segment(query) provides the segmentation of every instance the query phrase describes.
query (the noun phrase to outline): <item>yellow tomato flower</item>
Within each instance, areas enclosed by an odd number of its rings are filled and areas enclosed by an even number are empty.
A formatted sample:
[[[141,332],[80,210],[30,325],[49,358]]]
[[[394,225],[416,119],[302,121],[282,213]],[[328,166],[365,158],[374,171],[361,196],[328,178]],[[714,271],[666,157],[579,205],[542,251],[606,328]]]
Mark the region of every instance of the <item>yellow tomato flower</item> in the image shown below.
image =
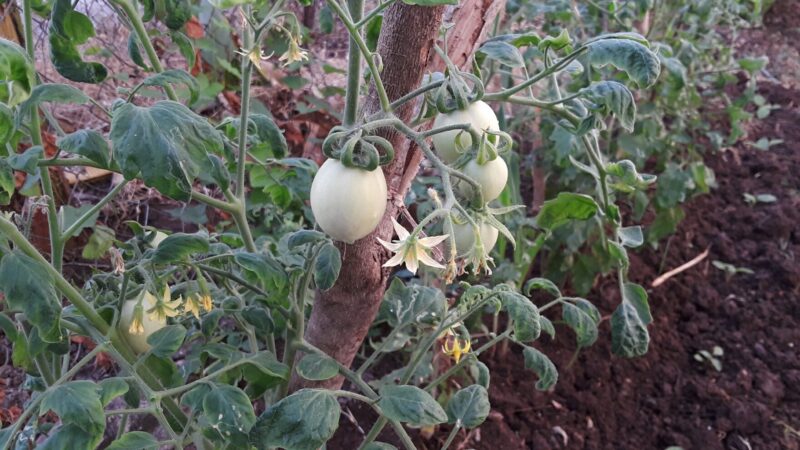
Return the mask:
[[[448,235],[435,236],[422,238],[412,235],[393,218],[392,220],[394,228],[399,240],[390,243],[378,238],[376,239],[386,248],[396,254],[384,264],[383,267],[392,267],[405,263],[408,270],[415,274],[419,267],[419,263],[427,265],[431,267],[442,269],[446,267],[434,259],[427,252],[436,246],[446,239]]]
[[[133,335],[140,335],[144,333],[143,319],[144,309],[141,303],[139,303],[134,307],[134,311],[130,326],[128,332]]]
[[[285,53],[279,58],[279,61],[284,61],[284,67],[292,63],[296,62],[300,62],[308,60],[308,52],[300,48],[300,47],[295,37],[291,37],[289,43],[289,47]]]
[[[443,353],[453,358],[457,365],[462,357],[470,352],[471,346],[469,339],[464,339],[454,336],[448,336],[442,346]]]
[[[152,320],[163,321],[168,317],[176,317],[179,313],[178,309],[183,303],[183,299],[180,297],[172,302],[171,298],[169,286],[165,286],[165,288],[162,301],[156,300],[155,296],[154,296],[148,292],[145,293],[145,300],[154,305],[153,307],[147,310],[147,312]]]
[[[200,296],[200,302],[206,312],[211,311],[213,308],[213,302],[211,296],[207,294],[204,294]]]
[[[192,314],[198,319],[200,319],[200,310],[202,306],[201,303],[201,299],[200,295],[193,295],[187,297],[183,305],[184,313],[188,315],[188,314]]]

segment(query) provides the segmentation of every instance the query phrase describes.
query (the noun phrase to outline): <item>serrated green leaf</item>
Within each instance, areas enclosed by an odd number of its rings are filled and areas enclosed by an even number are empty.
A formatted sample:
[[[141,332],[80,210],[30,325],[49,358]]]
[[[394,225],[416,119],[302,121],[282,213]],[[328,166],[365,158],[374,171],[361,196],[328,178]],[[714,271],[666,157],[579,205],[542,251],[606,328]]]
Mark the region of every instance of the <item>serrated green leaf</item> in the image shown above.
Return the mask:
[[[446,307],[446,300],[440,289],[416,285],[406,286],[400,279],[395,278],[386,292],[380,307],[379,318],[386,321],[394,328],[403,327],[410,324],[428,323],[439,320],[443,317]]]
[[[612,353],[626,357],[642,356],[647,352],[650,340],[648,331],[639,314],[635,306],[628,301],[623,300],[613,313],[611,318],[612,336]]]
[[[538,350],[532,347],[524,346],[523,352],[524,360],[524,364],[526,368],[532,370],[538,375],[539,379],[536,384],[536,389],[543,391],[550,389],[557,381],[558,377],[557,369],[550,359],[544,354]]]
[[[193,103],[198,99],[198,85],[196,80],[192,75],[185,71],[177,69],[169,69],[146,78],[141,82],[145,86],[155,86],[165,88],[171,85],[178,85],[183,84],[189,89],[190,95],[189,105]]]
[[[542,332],[547,334],[552,338],[550,339],[555,339],[555,329],[553,324],[548,318],[543,315],[540,315],[540,323]]]
[[[340,252],[336,246],[331,243],[325,243],[320,250],[314,265],[314,280],[318,289],[325,291],[333,287],[338,278],[342,263]]]
[[[196,60],[196,52],[192,40],[182,32],[178,31],[170,31],[169,34],[174,44],[178,46],[182,56],[186,59],[187,64],[187,68],[191,69],[195,66]]]
[[[100,381],[99,384],[101,404],[105,407],[109,405],[112,400],[127,393],[129,389],[129,385],[124,379],[118,378],[107,378]]]
[[[103,135],[93,130],[83,129],[59,138],[55,144],[61,149],[67,152],[77,154],[85,157],[97,163],[100,167],[107,168],[110,166],[111,154],[111,150]]]
[[[169,357],[179,350],[182,345],[187,332],[186,328],[180,325],[169,325],[158,330],[147,338],[147,342],[151,347],[151,353],[157,356],[165,358]]]
[[[64,424],[73,424],[90,433],[102,432],[105,428],[105,417],[103,405],[100,398],[98,385],[91,381],[79,380],[64,383],[45,393],[38,411],[43,414],[50,410],[56,413]]]
[[[187,22],[188,22],[192,15],[191,5],[188,0],[163,0],[166,12],[166,16],[164,22],[170,30],[179,30]]]
[[[597,340],[598,334],[597,323],[593,318],[582,309],[566,301],[562,303],[562,318],[571,329],[576,333],[577,343],[579,348],[589,347]]]
[[[545,201],[536,218],[536,222],[539,227],[550,231],[572,220],[586,220],[594,216],[600,208],[593,198],[587,195],[567,192],[562,192],[554,199]]]
[[[327,380],[339,374],[338,363],[329,357],[311,353],[313,354],[306,354],[301,361],[297,364],[296,370],[299,375],[305,379],[315,381]]]
[[[634,40],[624,39],[600,39],[587,44],[588,50],[588,57],[590,64],[600,67],[610,64],[623,71],[642,88],[651,87],[657,80],[660,73],[660,62],[658,57],[647,47],[641,43]]]
[[[209,251],[209,245],[208,238],[200,235],[180,233],[175,233],[168,236],[160,242],[153,255],[152,262],[163,264],[171,263],[185,260],[192,255],[205,253]]]
[[[238,446],[245,445],[249,438],[249,432],[256,422],[256,418],[252,404],[246,394],[237,387],[213,382],[208,392],[203,398],[202,402],[205,418],[212,430],[206,429],[220,441]]]
[[[85,62],[82,58],[77,47],[94,34],[94,28],[90,20],[85,15],[74,10],[74,6],[70,0],[54,0],[49,29],[49,37],[51,61],[59,74],[72,81],[97,84],[103,81],[107,75],[107,70],[102,64],[94,62]]]
[[[630,302],[636,309],[642,322],[646,325],[652,323],[653,319],[651,314],[646,290],[638,284],[628,282],[623,285],[622,296],[624,300]]]
[[[5,104],[12,108],[26,100],[30,95],[33,88],[36,84],[36,79],[34,66],[24,49],[17,44],[6,39],[0,38],[0,82],[0,102]]]
[[[95,431],[87,431],[74,424],[64,424],[54,430],[43,444],[37,445],[37,450],[53,450],[76,449],[94,449],[99,445],[103,437],[103,430]]]
[[[488,392],[483,386],[476,384],[457,391],[450,400],[447,406],[448,423],[465,428],[470,429],[480,426],[485,420],[490,412],[490,405]]]
[[[476,60],[480,65],[486,59],[493,60],[509,67],[521,67],[525,65],[521,52],[516,46],[508,42],[500,40],[490,40],[481,45],[476,54]]]
[[[617,118],[621,126],[628,132],[633,132],[636,119],[636,104],[633,95],[628,88],[624,85],[615,81],[603,81],[594,83],[580,91],[581,95],[591,103],[588,109],[604,117],[612,112]]]
[[[531,279],[526,282],[524,287],[524,291],[527,295],[531,295],[532,290],[543,290],[548,293],[556,297],[561,297],[561,293],[558,287],[551,281],[545,278],[536,277]]]
[[[304,245],[318,242],[327,238],[324,233],[314,230],[299,230],[291,234],[288,239],[287,244],[289,250],[293,250],[297,247]]]
[[[527,298],[519,293],[508,291],[500,292],[499,296],[504,308],[506,309],[514,325],[514,339],[518,342],[527,342],[535,340],[540,336],[541,332],[540,314],[538,308]]]
[[[111,443],[107,449],[108,450],[154,450],[160,448],[160,444],[154,436],[149,433],[141,431],[132,431],[124,434],[118,439]]]
[[[616,265],[623,270],[627,270],[630,264],[628,255],[626,249],[620,244],[615,241],[608,239],[607,241],[608,247],[608,251],[609,255]]]
[[[340,413],[340,408],[336,398],[331,391],[323,390],[302,389],[274,404],[261,415],[252,430],[250,436],[250,443],[259,450],[277,447],[289,450],[316,450],[332,437],[338,426]]]
[[[448,421],[447,414],[430,394],[415,386],[405,385],[388,385],[379,392],[381,396],[378,405],[387,418],[410,424],[414,426],[430,426]]]
[[[62,310],[60,299],[54,287],[53,279],[49,272],[37,261],[18,251],[14,251],[3,256],[0,262],[0,288],[5,296],[5,302],[10,310],[21,311],[26,315],[27,320],[39,330],[40,337],[46,342],[54,343],[62,340],[59,324]]]
[[[34,175],[38,173],[38,162],[41,158],[43,154],[43,148],[40,146],[35,146],[28,148],[23,154],[14,154],[8,157],[6,160],[8,164],[12,169],[26,172],[30,175]]]
[[[127,48],[128,54],[132,61],[138,66],[146,70],[149,70],[149,66],[145,62],[142,55],[138,40],[135,33],[130,33],[128,39],[127,44]]]
[[[114,147],[114,155],[126,179],[131,179],[141,176],[145,183],[156,188],[163,194],[178,200],[189,201],[193,182],[200,172],[209,173],[213,170],[208,155],[222,152],[223,144],[221,134],[205,120],[181,104],[173,101],[161,101],[147,108],[126,103],[116,108],[113,112],[110,137]]]

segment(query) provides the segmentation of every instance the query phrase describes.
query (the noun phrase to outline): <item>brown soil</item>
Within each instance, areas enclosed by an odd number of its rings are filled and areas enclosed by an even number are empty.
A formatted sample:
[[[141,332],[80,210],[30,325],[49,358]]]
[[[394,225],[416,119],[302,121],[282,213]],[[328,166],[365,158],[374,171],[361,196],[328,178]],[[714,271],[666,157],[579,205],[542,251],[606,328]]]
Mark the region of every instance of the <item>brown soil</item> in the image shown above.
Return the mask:
[[[643,358],[628,360],[611,356],[608,322],[601,325],[601,339],[569,365],[573,354],[571,336],[562,333],[560,341],[541,346],[560,369],[560,378],[553,392],[544,393],[533,391],[534,375],[525,369],[519,356],[492,362],[492,406],[503,418],[485,423],[476,449],[626,448],[635,449],[662,449],[675,444],[687,449],[745,449],[747,441],[754,449],[799,449],[800,409],[800,327],[800,228],[796,225],[800,219],[800,153],[796,147],[800,137],[800,93],[774,85],[761,85],[760,93],[783,108],[755,127],[752,139],[763,137],[782,139],[787,143],[762,152],[744,144],[729,152],[709,156],[707,162],[716,172],[719,189],[692,202],[666,256],[666,268],[677,267],[710,247],[710,255],[701,264],[648,291],[656,322],[650,327],[652,341],[649,353]],[[649,288],[663,257],[663,247],[632,256],[631,277]],[[600,284],[591,297],[605,313],[611,313],[619,297],[613,279]],[[708,363],[694,360],[695,352],[723,347],[722,369],[719,373]],[[738,274],[729,278],[711,264],[714,259],[754,270],[754,275]],[[751,206],[743,201],[743,193],[776,195],[778,202]]]

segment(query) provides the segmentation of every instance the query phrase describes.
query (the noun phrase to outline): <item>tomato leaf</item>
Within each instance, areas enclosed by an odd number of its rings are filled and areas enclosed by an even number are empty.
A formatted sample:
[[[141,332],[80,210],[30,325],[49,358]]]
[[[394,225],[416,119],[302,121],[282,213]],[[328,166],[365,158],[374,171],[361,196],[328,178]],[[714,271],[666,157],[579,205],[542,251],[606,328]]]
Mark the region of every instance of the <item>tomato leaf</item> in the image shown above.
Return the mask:
[[[153,262],[162,264],[171,263],[184,260],[191,255],[201,253],[205,253],[209,251],[209,246],[208,237],[195,234],[175,233],[168,236],[158,245],[152,258]]]
[[[335,396],[329,390],[302,389],[274,404],[259,417],[250,434],[250,443],[259,450],[277,447],[289,450],[316,450],[332,437],[339,424],[340,408]]]
[[[256,422],[256,418],[252,404],[246,394],[238,387],[217,383],[213,383],[210,390],[203,398],[202,404],[205,420],[209,422],[209,427],[204,429],[206,436],[211,435],[216,441],[234,445],[239,448],[246,444],[251,429]]]
[[[304,356],[295,369],[299,375],[305,379],[314,381],[327,380],[339,374],[338,366],[334,360],[329,357],[311,353]]]
[[[378,404],[385,416],[390,419],[408,423],[413,426],[430,426],[448,421],[447,415],[440,405],[430,394],[415,386],[405,385],[386,385],[380,392],[381,397]]]
[[[650,340],[648,331],[644,322],[643,322],[637,309],[630,301],[623,300],[611,316],[612,338],[612,352],[618,355],[628,357],[640,356],[646,354]]]
[[[333,287],[338,278],[342,263],[340,251],[331,243],[329,242],[324,244],[320,250],[314,265],[314,279],[317,286],[320,290],[325,291]]]
[[[72,81],[97,84],[103,81],[107,76],[107,69],[100,63],[83,61],[77,47],[95,34],[94,28],[88,17],[74,10],[71,0],[54,0],[49,29],[49,38],[51,59],[55,68],[59,74]]]
[[[525,346],[523,350],[524,362],[525,368],[532,370],[538,375],[539,379],[536,384],[536,390],[545,391],[549,389],[557,382],[558,374],[556,367],[546,355],[538,350],[532,347]]]
[[[36,83],[35,71],[33,66],[24,49],[15,43],[5,39],[0,38],[0,77],[3,81],[0,84],[0,103],[4,103],[9,107],[13,107],[27,99]]]
[[[660,73],[660,62],[657,56],[647,47],[637,40],[621,38],[601,38],[586,44],[588,51],[588,59],[591,65],[601,67],[609,64],[623,71],[642,88],[651,87],[657,80]]]
[[[598,339],[598,334],[597,323],[591,315],[579,307],[574,305],[567,300],[562,303],[562,318],[567,325],[576,333],[578,347],[582,348],[590,346]]]
[[[214,169],[207,155],[219,153],[223,150],[223,142],[220,133],[203,118],[199,116],[180,103],[169,101],[161,101],[147,108],[126,103],[114,109],[110,137],[114,147],[115,157],[126,179],[132,179],[140,175],[147,184],[157,188],[163,194],[178,200],[187,201],[191,198],[192,183],[199,173],[209,173]]]
[[[169,357],[180,349],[187,332],[186,328],[180,325],[170,325],[160,329],[151,335],[147,337],[147,342],[151,347],[151,353],[157,356],[165,358]]]
[[[77,154],[85,157],[95,162],[102,168],[110,168],[111,151],[109,146],[103,135],[93,130],[83,129],[62,137],[56,141],[56,145],[61,149],[67,152]]]
[[[170,85],[178,85],[183,84],[189,89],[190,95],[189,105],[190,105],[196,101],[198,97],[198,85],[196,79],[187,72],[177,69],[169,69],[146,78],[141,82],[145,86],[156,86],[164,88]]]
[[[489,396],[486,388],[478,384],[475,384],[460,390],[454,394],[447,405],[448,423],[469,429],[478,427],[484,422],[490,412],[490,408]]]
[[[612,113],[617,117],[621,126],[628,132],[633,132],[636,119],[636,105],[633,95],[627,87],[621,83],[614,81],[600,81],[580,90],[581,95],[590,102],[589,109],[601,117],[603,117]]]
[[[504,308],[508,313],[514,324],[514,334],[513,338],[518,342],[527,342],[535,340],[540,336],[541,332],[540,314],[538,308],[526,297],[518,293],[511,291],[500,291],[499,296]]]
[[[550,231],[572,220],[586,220],[594,216],[600,208],[593,198],[587,195],[567,192],[562,192],[554,199],[545,201],[539,213],[536,218],[536,222],[539,227],[544,229]]]
[[[410,324],[427,323],[439,320],[443,317],[446,307],[446,300],[441,290],[419,285],[406,286],[399,278],[395,278],[386,292],[379,310],[379,320],[386,320],[392,328],[403,327]]]
[[[105,415],[97,384],[91,381],[81,380],[64,383],[45,393],[38,411],[43,414],[50,410],[56,413],[64,424],[73,424],[88,432],[94,433],[105,429]]]
[[[149,433],[141,431],[132,431],[124,434],[118,439],[111,443],[107,448],[107,450],[150,450],[160,448],[160,444],[154,436]]]
[[[62,310],[60,298],[56,292],[51,274],[37,261],[18,251],[14,251],[3,256],[0,262],[0,288],[5,296],[5,301],[11,310],[22,311],[26,316],[28,321],[37,328],[42,339],[46,342],[54,343],[62,340],[59,324]]]

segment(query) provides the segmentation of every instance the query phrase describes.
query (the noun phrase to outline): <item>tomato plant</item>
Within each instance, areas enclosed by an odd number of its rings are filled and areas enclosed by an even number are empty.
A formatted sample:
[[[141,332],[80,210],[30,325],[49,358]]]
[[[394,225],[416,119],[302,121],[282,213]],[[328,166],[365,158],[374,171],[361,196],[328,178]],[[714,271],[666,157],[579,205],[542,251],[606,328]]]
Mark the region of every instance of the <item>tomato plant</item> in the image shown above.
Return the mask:
[[[341,414],[339,399],[363,402],[379,415],[361,448],[394,448],[374,441],[388,424],[406,449],[416,448],[406,428],[451,425],[445,449],[460,430],[478,428],[489,415],[490,368],[478,358],[496,345],[513,350],[536,375],[536,389],[549,390],[559,378],[556,366],[535,344],[543,334],[553,337],[562,326],[571,330],[580,350],[597,341],[602,314],[609,314],[613,353],[629,358],[647,353],[652,318],[645,289],[629,280],[629,250],[645,243],[645,232],[622,201],[646,196],[651,187],[677,184],[689,175],[708,184],[709,174],[698,163],[673,167],[666,161],[659,177],[639,171],[645,160],[620,151],[629,140],[651,141],[636,131],[664,106],[643,114],[636,100],[668,88],[660,68],[676,76],[677,58],[643,35],[626,29],[571,33],[566,28],[493,35],[460,68],[447,52],[451,30],[423,43],[446,67],[405,92],[394,92],[386,81],[403,66],[380,52],[404,31],[381,23],[406,14],[439,15],[450,0],[385,0],[366,12],[362,1],[327,0],[325,12],[346,28],[350,41],[342,119],[317,147],[324,164],[293,154],[277,121],[252,95],[265,59],[294,69],[309,62],[301,24],[283,0],[214,0],[199,11],[224,13],[223,29],[238,31],[221,49],[188,37],[187,27],[200,7],[187,0],[112,0],[114,17],[130,30],[128,59],[145,73],[105,105],[74,83],[103,84],[108,68],[86,56],[81,46],[95,34],[93,20],[68,0],[49,0],[41,13],[49,15],[50,61],[67,83],[45,82],[36,76],[32,0],[23,0],[27,48],[0,40],[0,145],[0,201],[22,194],[34,197],[47,213],[49,254],[35,246],[24,216],[10,211],[0,216],[0,290],[4,299],[0,325],[14,348],[14,361],[38,386],[21,417],[0,432],[3,449],[42,442],[46,448],[95,448],[108,434],[115,437],[109,448],[320,448],[335,434]],[[223,220],[194,232],[168,232],[133,220],[116,233],[96,224],[99,213],[130,185],[151,187],[172,200],[215,210]],[[537,253],[566,241],[589,245],[604,272],[614,272],[620,289],[618,307],[603,313],[587,299],[564,294],[561,277],[531,277]],[[540,116],[543,145],[576,182],[564,184],[530,216],[520,189],[526,121]],[[190,72],[162,65],[157,46],[171,41],[193,68],[197,45],[216,57],[210,71],[225,70],[225,85],[239,81],[238,114],[200,116],[213,97]],[[57,204],[50,170],[62,167],[96,168],[121,175],[122,181],[88,209]],[[313,313],[321,304],[334,308],[360,305],[351,328],[321,330],[333,341],[357,337],[358,356],[328,353],[307,337],[320,326]],[[64,272],[64,247],[86,227],[93,230],[89,254],[107,257],[112,267],[80,278]],[[107,128],[64,131],[51,113],[51,103],[90,105],[107,119]],[[113,360],[117,373],[96,383],[80,379],[81,370],[102,351]],[[345,291],[340,278],[345,274],[376,292],[350,292],[346,301],[330,301],[327,293]],[[130,430],[128,416],[152,415],[159,430]],[[385,374],[376,362],[393,351],[405,353],[401,366]],[[75,361],[67,344],[77,335],[96,344]],[[56,154],[48,154],[42,131],[55,135]],[[27,188],[16,192],[15,173],[24,175]],[[51,410],[59,420],[38,420]],[[551,256],[562,273],[570,268]]]

